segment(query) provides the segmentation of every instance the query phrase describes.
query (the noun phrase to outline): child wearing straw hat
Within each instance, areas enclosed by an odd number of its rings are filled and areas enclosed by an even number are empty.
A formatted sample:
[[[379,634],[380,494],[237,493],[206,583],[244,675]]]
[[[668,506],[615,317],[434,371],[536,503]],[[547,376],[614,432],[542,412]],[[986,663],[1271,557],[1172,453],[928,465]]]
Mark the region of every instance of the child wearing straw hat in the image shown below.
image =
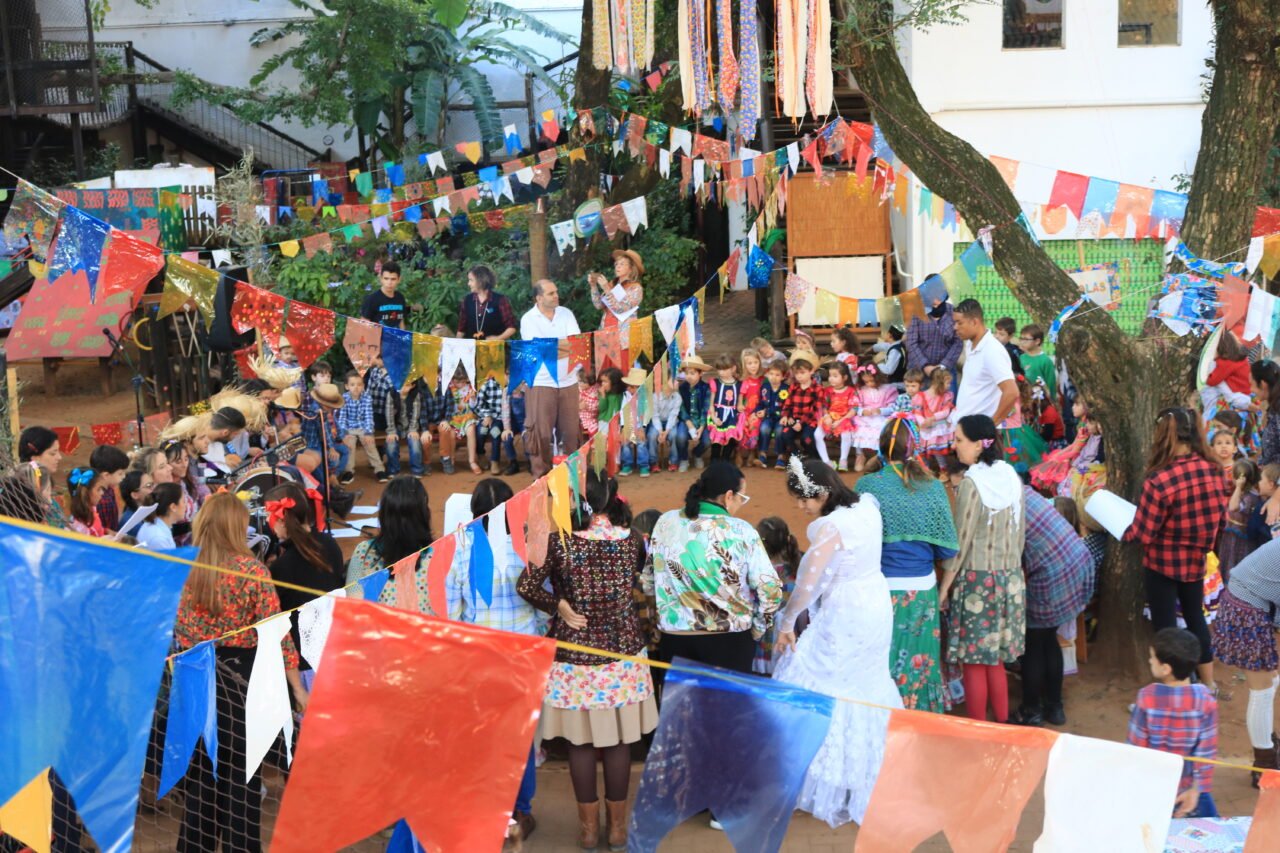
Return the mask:
[[[623,443],[621,449],[621,466],[618,476],[629,476],[637,466],[641,477],[648,477],[656,460],[651,458],[647,438],[646,426],[639,412],[638,390],[648,379],[648,374],[642,368],[632,367],[622,378],[622,382],[626,389],[622,402],[623,422],[622,427]],[[634,407],[630,405],[633,400],[637,401]]]

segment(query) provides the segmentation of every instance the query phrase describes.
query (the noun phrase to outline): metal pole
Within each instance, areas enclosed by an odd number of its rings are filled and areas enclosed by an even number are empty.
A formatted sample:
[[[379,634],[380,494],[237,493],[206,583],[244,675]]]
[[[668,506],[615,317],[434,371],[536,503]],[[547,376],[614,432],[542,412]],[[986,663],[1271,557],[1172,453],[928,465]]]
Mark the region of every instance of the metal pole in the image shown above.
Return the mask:
[[[78,180],[86,180],[86,170],[80,112],[71,112],[70,117],[70,126],[72,138],[73,154],[76,175]]]
[[[18,118],[18,106],[16,86],[13,69],[16,58],[13,54],[10,36],[8,9],[8,4],[0,1],[0,45],[3,49],[3,57],[5,68],[6,83],[10,108],[10,114],[12,118]]]

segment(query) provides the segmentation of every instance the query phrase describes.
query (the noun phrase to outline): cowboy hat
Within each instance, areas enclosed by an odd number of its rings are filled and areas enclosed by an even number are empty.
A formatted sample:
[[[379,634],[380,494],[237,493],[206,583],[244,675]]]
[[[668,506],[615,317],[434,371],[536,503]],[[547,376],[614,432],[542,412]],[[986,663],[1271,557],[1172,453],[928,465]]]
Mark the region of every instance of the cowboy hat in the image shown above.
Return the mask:
[[[643,385],[648,379],[648,373],[642,369],[637,367],[632,367],[622,379],[623,383],[628,385],[637,386]]]
[[[311,392],[311,397],[318,403],[327,408],[335,409],[342,408],[344,401],[336,385],[332,383],[323,383],[314,387]]]
[[[616,260],[620,256],[626,257],[633,265],[638,276],[643,275],[645,271],[642,259],[638,252],[630,249],[617,249],[612,252],[612,258]]]
[[[275,403],[278,408],[289,409],[297,409],[301,403],[301,394],[296,386],[292,386],[282,390]]]
[[[712,367],[704,362],[695,357],[683,360],[681,363],[681,367],[686,368],[692,368],[704,373],[712,370]]]

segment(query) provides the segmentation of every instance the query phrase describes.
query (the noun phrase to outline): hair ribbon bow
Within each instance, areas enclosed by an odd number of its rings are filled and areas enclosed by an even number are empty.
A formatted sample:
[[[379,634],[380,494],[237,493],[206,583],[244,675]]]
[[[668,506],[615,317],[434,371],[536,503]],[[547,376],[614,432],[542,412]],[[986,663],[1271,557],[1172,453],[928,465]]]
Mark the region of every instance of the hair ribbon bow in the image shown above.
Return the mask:
[[[73,487],[85,486],[92,482],[95,473],[93,469],[89,468],[76,468],[71,473],[69,477],[69,484]]]
[[[282,522],[286,511],[295,507],[295,501],[289,497],[285,497],[278,500],[266,501],[265,506],[268,516],[268,522],[273,527],[278,523]]]

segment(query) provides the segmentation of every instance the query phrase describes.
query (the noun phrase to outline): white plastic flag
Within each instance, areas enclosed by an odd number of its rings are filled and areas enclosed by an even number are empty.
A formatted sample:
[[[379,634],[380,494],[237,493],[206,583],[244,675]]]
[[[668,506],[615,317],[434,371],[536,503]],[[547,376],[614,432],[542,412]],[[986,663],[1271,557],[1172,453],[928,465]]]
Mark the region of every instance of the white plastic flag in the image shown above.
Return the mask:
[[[298,610],[298,617],[300,640],[300,654],[314,670],[318,672],[324,648],[332,622],[335,599],[346,596],[346,590],[340,588],[308,602]]]
[[[1164,849],[1183,766],[1182,756],[1100,739],[1060,734],[1050,751],[1044,787],[1045,810],[1043,832],[1034,845],[1035,853],[1089,853],[1106,850],[1110,853],[1161,853]]]
[[[441,345],[441,375],[442,387],[447,387],[448,382],[452,379],[459,365],[463,367],[468,378],[473,387],[476,385],[476,369],[475,365],[476,341],[472,339],[443,338]]]
[[[282,640],[291,630],[290,614],[281,614],[257,625],[258,642],[245,699],[246,780],[251,780],[279,735],[283,730],[287,757],[291,763],[291,746],[293,731],[293,714],[281,645]]]
[[[623,202],[622,207],[630,233],[635,235],[641,227],[647,227],[647,204],[644,196]]]

